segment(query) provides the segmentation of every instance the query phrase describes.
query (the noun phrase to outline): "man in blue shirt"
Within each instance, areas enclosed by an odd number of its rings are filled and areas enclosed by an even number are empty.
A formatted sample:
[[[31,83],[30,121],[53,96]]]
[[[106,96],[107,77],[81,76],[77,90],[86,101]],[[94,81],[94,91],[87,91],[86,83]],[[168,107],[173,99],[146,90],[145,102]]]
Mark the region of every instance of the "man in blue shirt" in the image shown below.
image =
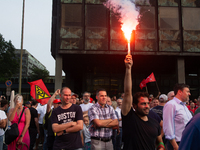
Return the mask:
[[[173,149],[174,150],[178,150],[179,144],[181,140],[183,130],[184,130],[186,125],[190,120],[192,117],[191,113],[185,105],[186,101],[188,101],[191,94],[190,93],[189,86],[184,84],[176,84],[174,88],[174,92],[175,96],[172,100],[166,103],[163,110],[163,129],[165,134],[165,138],[169,140],[168,144],[167,145],[167,149],[169,150]]]
[[[179,147],[180,150],[199,150],[200,148],[200,143],[199,145],[200,137],[200,113],[199,113],[193,117],[186,126],[185,130],[183,132],[181,141]]]

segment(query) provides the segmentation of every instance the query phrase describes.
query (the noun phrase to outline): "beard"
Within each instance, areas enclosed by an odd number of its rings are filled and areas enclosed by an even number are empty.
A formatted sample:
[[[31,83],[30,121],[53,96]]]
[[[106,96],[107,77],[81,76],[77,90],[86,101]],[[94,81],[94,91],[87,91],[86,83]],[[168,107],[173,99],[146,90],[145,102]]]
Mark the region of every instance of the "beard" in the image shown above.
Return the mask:
[[[149,113],[149,108],[141,109],[136,108],[135,110],[138,115],[141,116],[147,116]]]
[[[87,103],[89,102],[89,99],[84,99],[84,102]]]

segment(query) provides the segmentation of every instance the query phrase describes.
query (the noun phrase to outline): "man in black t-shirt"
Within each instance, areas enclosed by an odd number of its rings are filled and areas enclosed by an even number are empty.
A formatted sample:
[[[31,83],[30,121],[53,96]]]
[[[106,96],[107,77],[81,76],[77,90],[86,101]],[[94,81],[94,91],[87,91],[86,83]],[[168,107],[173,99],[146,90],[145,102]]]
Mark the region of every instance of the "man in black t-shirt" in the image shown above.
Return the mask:
[[[36,109],[36,108],[38,104],[39,103],[35,100],[33,100],[31,105],[33,105],[28,109],[30,109],[31,119],[29,128],[30,142],[30,146],[29,150],[33,150],[33,149],[36,139],[37,134],[39,134],[39,128],[38,117],[38,113]]]
[[[158,145],[158,149],[160,150],[164,150],[164,145],[162,142],[162,138],[160,134],[160,127],[157,121],[147,116],[149,113],[149,108],[150,110],[149,103],[148,94],[143,92],[138,92],[134,95],[134,99],[132,96],[132,85],[131,72],[131,68],[133,63],[131,55],[127,55],[125,61],[126,70],[124,82],[124,91],[125,93],[122,105],[121,114],[122,112],[122,127],[124,146],[123,150],[155,150],[155,145]],[[133,104],[133,109],[132,107]]]
[[[65,87],[64,87],[60,90],[60,94],[62,105],[57,108],[53,110],[51,118],[52,124],[52,128],[56,135],[53,148],[55,150],[80,150],[78,149],[82,150],[82,144],[80,134],[80,130],[84,129],[83,128],[83,116],[81,107],[78,105],[77,105],[70,103],[71,95],[71,91],[69,88]]]

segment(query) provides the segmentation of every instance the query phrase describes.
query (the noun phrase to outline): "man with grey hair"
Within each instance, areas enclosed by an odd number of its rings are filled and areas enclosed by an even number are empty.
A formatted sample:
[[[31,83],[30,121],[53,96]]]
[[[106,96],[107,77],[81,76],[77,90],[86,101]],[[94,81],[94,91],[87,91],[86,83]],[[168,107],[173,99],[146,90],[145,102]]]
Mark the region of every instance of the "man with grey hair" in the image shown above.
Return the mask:
[[[170,91],[167,95],[168,97],[168,101],[172,100],[174,97],[175,96],[174,91]]]
[[[83,104],[80,105],[81,109],[82,107],[83,114],[87,114],[89,109],[89,108],[94,104],[89,102],[90,100],[90,95],[92,95],[88,92],[84,92],[83,95],[83,101],[84,99]]]

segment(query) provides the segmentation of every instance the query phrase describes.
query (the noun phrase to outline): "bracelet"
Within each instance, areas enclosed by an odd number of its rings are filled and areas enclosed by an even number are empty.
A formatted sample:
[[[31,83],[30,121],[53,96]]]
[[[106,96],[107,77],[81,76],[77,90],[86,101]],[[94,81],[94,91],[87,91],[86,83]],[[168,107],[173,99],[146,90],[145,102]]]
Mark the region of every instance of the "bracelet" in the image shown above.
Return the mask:
[[[163,149],[164,147],[164,150],[165,150],[165,147],[164,143],[162,142],[160,142],[157,146],[156,150],[157,148],[157,150],[162,147]]]
[[[159,150],[159,148],[163,148],[165,150],[165,146],[161,144],[157,147],[157,150]]]

